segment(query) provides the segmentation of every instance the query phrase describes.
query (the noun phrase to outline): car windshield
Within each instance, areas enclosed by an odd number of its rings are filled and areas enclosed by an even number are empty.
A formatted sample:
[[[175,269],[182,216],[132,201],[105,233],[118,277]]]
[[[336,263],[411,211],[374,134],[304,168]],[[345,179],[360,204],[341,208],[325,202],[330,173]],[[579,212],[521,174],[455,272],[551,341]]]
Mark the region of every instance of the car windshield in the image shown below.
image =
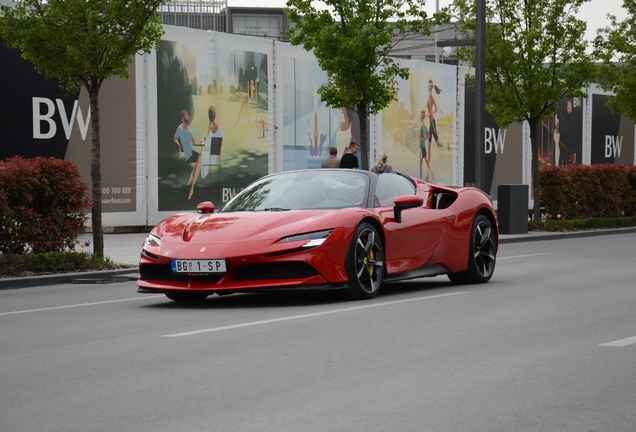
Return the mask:
[[[334,209],[361,206],[366,202],[369,186],[368,176],[354,171],[322,170],[313,170],[309,171],[298,171],[282,173],[263,178],[250,185],[236,196],[223,208],[222,212],[245,211],[277,211],[319,209]]]

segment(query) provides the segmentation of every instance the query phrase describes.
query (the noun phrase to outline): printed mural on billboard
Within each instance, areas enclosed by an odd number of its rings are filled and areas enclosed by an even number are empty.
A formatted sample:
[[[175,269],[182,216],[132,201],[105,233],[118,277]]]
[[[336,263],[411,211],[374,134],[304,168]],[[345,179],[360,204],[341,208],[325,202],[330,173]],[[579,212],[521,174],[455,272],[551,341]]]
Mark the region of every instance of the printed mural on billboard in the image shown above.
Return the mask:
[[[398,77],[398,90],[397,99],[381,112],[381,142],[377,144],[375,155],[383,153],[388,156],[388,162],[395,170],[419,177],[424,180],[443,185],[450,185],[453,181],[453,175],[455,143],[454,137],[456,96],[455,67],[427,62],[402,61],[402,65],[408,67],[411,72],[409,78],[405,80]]]
[[[329,156],[329,147],[338,148],[338,157],[342,156],[351,142],[360,142],[358,114],[345,108],[336,109],[327,107],[318,94],[317,89],[328,81],[327,73],[320,68],[314,56],[299,48],[294,48],[287,44],[276,44],[277,53],[282,59],[282,67],[277,72],[283,76],[281,82],[283,105],[283,170],[320,168],[322,161]],[[360,155],[358,152],[359,166],[361,166]]]
[[[538,139],[539,149],[539,169],[549,165],[563,167],[582,163],[583,123],[583,104],[581,98],[563,97],[547,119],[539,123]]]
[[[499,185],[507,184],[511,185],[518,184],[523,184],[523,126],[517,123],[510,125],[506,128],[501,128],[497,125],[493,116],[486,111],[485,116],[484,144],[485,182],[485,192],[489,194],[493,200],[497,200],[497,190]],[[475,153],[476,149],[475,130],[475,91],[469,85],[465,85],[464,122],[463,140],[464,144],[464,155],[463,159],[464,181],[464,186],[475,186]]]
[[[83,89],[78,94],[69,94],[59,88],[58,80],[48,79],[36,72],[31,63],[21,58],[19,51],[0,45],[0,62],[4,65],[0,70],[0,101],[4,115],[0,116],[0,125],[3,131],[3,139],[0,145],[0,159],[4,160],[17,155],[29,158],[40,156],[70,160],[78,166],[82,180],[88,184],[90,191],[91,141],[90,115],[88,95]],[[134,63],[128,69],[131,79],[114,78],[104,82],[100,94],[100,115],[102,206],[104,226],[131,225],[145,225],[145,208],[139,208],[144,205],[145,189],[139,183],[136,132],[136,111],[135,70]]]
[[[249,50],[217,33],[173,28],[167,27],[167,32],[156,53],[157,107],[157,169],[158,211],[193,210],[200,201],[212,201],[219,209],[239,191],[253,181],[268,173],[269,102],[268,65],[268,52]],[[234,36],[235,40],[248,39]]]
[[[604,94],[591,94],[592,111],[591,134],[591,164],[613,163],[630,166],[634,164],[635,160],[634,149],[634,122],[630,120],[625,114],[614,114],[607,105],[609,96]]]

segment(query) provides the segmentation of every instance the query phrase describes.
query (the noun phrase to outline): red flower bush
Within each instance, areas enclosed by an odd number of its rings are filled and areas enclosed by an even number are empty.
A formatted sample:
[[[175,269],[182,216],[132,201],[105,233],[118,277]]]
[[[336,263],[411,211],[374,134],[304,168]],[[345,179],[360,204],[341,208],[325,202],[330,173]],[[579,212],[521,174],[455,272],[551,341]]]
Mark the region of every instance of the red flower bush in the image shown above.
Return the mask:
[[[0,163],[0,253],[22,254],[30,251],[34,253],[60,251],[73,248],[74,240],[81,231],[87,218],[86,211],[93,204],[88,195],[88,187],[81,179],[76,165],[71,162],[52,158],[41,158],[27,159],[17,156]]]
[[[636,167],[632,167],[610,164],[591,165],[581,165],[561,168],[550,166],[541,170],[541,196],[546,213],[554,218],[558,216],[563,219],[609,218],[613,217],[632,216],[636,214]]]

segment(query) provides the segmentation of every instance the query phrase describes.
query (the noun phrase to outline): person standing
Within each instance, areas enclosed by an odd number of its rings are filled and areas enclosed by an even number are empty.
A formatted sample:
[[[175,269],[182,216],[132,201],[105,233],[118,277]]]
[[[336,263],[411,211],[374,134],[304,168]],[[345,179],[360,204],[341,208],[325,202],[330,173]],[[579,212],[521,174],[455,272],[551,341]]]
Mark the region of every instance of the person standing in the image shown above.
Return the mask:
[[[359,145],[355,142],[352,141],[349,146],[349,152],[342,157],[340,161],[340,168],[359,169],[359,164],[358,158],[356,155],[359,150]]]
[[[337,155],[338,151],[339,150],[335,147],[330,147],[329,152],[330,156],[328,158],[324,159],[321,165],[321,168],[339,168],[340,166],[340,160]]]
[[[393,170],[391,166],[387,164],[387,160],[388,158],[386,154],[382,153],[379,157],[378,160],[378,164],[373,167],[372,167],[371,171],[377,174],[388,173],[393,172]]]

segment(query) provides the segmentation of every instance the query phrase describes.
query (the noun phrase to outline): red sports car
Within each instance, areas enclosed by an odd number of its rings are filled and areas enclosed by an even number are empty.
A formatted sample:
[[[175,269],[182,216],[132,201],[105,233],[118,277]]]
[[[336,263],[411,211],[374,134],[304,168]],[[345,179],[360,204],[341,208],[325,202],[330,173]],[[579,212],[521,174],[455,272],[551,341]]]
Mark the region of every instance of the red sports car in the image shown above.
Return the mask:
[[[495,268],[498,239],[497,222],[490,197],[478,189],[436,186],[400,173],[375,174],[367,171],[340,169],[320,169],[277,173],[262,178],[241,191],[218,213],[211,201],[198,204],[196,213],[182,213],[171,216],[154,227],[141,248],[139,293],[163,293],[174,301],[199,301],[212,294],[225,294],[261,290],[306,290],[343,289],[353,299],[369,299],[377,295],[384,282],[445,274],[455,283],[485,283],[492,277]]]

